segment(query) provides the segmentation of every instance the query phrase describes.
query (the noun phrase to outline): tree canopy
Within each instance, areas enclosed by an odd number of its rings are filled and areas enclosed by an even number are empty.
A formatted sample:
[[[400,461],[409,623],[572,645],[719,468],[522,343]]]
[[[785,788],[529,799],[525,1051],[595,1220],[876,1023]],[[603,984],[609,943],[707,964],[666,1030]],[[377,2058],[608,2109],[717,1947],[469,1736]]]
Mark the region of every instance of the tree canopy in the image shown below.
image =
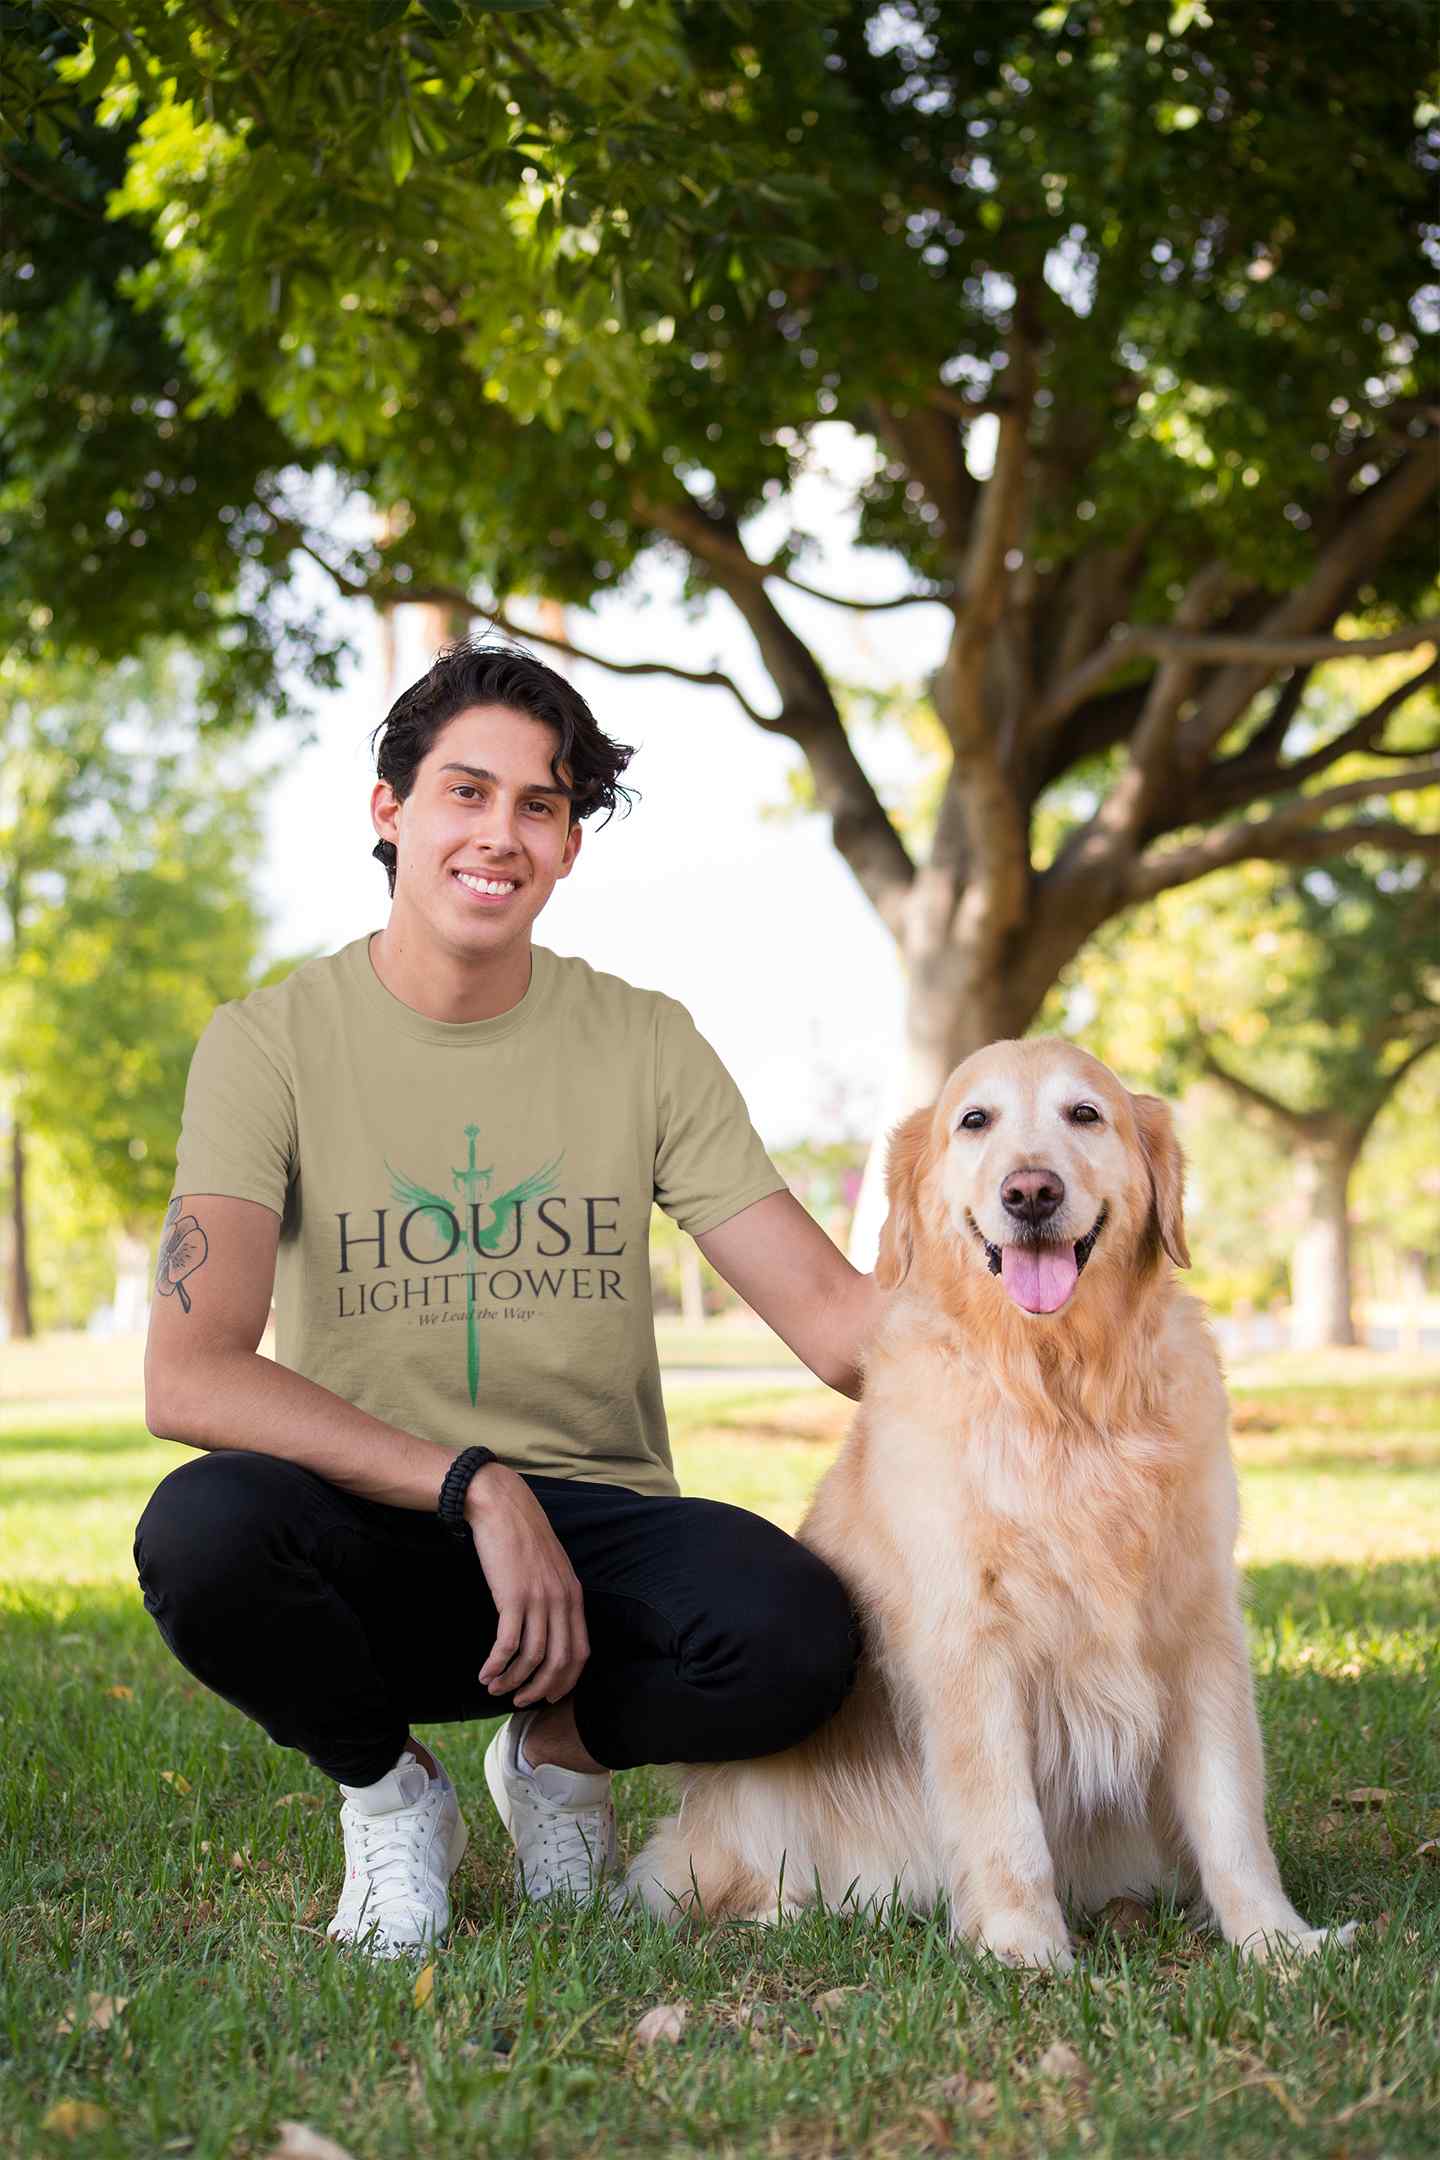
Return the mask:
[[[275,0],[129,0],[124,17],[52,0],[21,47],[29,137],[6,151],[14,258],[68,217],[76,284],[93,281],[128,353],[156,337],[201,465],[213,441],[233,457],[196,589],[218,581],[254,649],[277,650],[276,580],[292,550],[325,562],[341,592],[443,601],[500,621],[520,592],[584,604],[662,554],[733,603],[773,686],[749,715],[796,742],[840,853],[895,936],[908,970],[918,1086],[976,1040],[1022,1029],[1083,939],[1124,907],[1248,857],[1319,862],[1367,839],[1415,855],[1440,842],[1390,813],[1386,798],[1440,772],[1428,734],[1397,763],[1392,721],[1436,676],[1432,653],[1301,755],[1318,668],[1338,651],[1417,651],[1433,606],[1437,411],[1420,344],[1438,316],[1432,200],[1438,133],[1422,0],[1305,9],[1093,0],[1051,6],[838,0],[392,0],[299,10]],[[892,564],[891,604],[945,610],[948,652],[929,688],[949,764],[924,852],[906,843],[858,755],[833,682],[794,618],[816,550],[795,498],[824,422],[846,423],[871,450],[852,504],[855,544]],[[54,492],[34,364],[27,364],[4,421],[11,613],[68,636],[123,543],[170,563],[194,497],[94,472],[91,509]],[[349,532],[313,476],[320,464],[381,514]],[[94,220],[59,205],[104,197],[127,259],[103,270]],[[93,535],[120,508],[127,534],[67,565],[61,514]],[[53,340],[66,302],[60,289],[21,331]]]

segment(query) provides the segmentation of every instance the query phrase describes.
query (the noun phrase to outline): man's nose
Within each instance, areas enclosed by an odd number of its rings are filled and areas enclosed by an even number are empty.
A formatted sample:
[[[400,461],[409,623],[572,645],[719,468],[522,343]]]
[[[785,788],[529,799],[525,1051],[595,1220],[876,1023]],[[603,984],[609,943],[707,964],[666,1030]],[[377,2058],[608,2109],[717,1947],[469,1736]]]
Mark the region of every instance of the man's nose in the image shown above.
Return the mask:
[[[1033,1227],[1053,1217],[1066,1195],[1063,1180],[1054,1169],[1040,1167],[1014,1170],[1001,1183],[1001,1204],[1012,1217]]]

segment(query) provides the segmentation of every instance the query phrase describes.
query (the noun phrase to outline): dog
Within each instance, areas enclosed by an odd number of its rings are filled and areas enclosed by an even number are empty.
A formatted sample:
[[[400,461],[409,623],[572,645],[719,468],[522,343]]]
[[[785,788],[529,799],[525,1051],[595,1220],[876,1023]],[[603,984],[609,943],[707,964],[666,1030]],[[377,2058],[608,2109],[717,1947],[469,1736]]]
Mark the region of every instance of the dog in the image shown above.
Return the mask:
[[[1068,1969],[1074,1960],[1064,1907],[1093,1912],[1115,1897],[1199,1899],[1227,1941],[1249,1956],[1313,1952],[1354,1932],[1311,1928],[1286,1899],[1265,1828],[1262,1754],[1233,1557],[1238,1511],[1220,1359],[1204,1312],[1171,1273],[1189,1265],[1182,1211],[1183,1161],[1166,1104],[1128,1091],[1104,1063],[1059,1038],[994,1042],[955,1069],[936,1102],[896,1128],[888,1157],[889,1211],[875,1274],[890,1296],[865,1355],[864,1393],[846,1444],[820,1484],[798,1535],[844,1579],[859,1612],[864,1646],[857,1681],[841,1710],[803,1744],[763,1759],[686,1768],[678,1813],[663,1822],[629,1870],[630,1893],[662,1917],[773,1919],[816,1901],[872,1912],[894,1897],[921,1911],[947,1900],[951,1931],[1011,1966]]]

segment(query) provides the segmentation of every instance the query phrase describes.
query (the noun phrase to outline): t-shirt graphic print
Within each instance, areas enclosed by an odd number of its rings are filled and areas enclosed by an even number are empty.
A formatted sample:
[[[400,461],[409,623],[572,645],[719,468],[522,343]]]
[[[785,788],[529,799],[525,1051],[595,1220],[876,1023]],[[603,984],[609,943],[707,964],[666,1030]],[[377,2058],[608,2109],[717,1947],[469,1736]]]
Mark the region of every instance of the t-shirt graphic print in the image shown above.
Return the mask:
[[[186,1092],[175,1191],[202,1220],[205,1192],[257,1200],[281,1216],[276,1278],[276,1357],[384,1421],[458,1447],[481,1442],[518,1469],[660,1492],[675,1491],[655,1352],[647,1235],[653,1201],[699,1235],[784,1185],[754,1132],[735,1084],[678,1003],[535,947],[530,987],[518,1006],[490,1021],[436,1022],[393,997],[373,971],[368,935],[271,987],[217,1009],[196,1047]]]

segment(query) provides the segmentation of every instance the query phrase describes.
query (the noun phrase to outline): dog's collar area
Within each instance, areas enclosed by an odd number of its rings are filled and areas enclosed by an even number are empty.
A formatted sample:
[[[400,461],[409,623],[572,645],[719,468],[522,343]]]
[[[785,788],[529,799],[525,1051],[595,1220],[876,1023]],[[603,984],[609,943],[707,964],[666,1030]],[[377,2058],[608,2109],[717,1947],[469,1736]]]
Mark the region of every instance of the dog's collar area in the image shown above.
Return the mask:
[[[1108,1203],[1104,1203],[1089,1233],[1074,1243],[1077,1272],[1083,1272],[1108,1218]],[[1002,1248],[986,1239],[972,1213],[967,1210],[967,1216],[971,1226],[985,1250],[989,1272],[996,1277],[1002,1274]]]

